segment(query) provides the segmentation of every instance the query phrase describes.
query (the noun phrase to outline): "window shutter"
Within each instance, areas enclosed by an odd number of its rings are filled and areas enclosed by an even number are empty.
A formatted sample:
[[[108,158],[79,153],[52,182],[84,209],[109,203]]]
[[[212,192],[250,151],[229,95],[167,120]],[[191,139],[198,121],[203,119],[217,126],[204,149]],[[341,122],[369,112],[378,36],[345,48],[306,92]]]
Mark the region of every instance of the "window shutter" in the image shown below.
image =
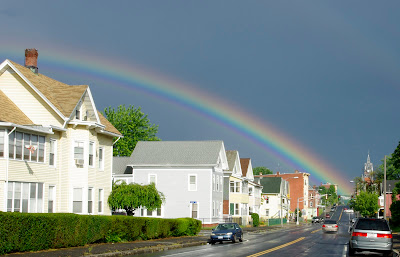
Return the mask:
[[[230,203],[230,215],[234,215],[234,204],[232,203]]]

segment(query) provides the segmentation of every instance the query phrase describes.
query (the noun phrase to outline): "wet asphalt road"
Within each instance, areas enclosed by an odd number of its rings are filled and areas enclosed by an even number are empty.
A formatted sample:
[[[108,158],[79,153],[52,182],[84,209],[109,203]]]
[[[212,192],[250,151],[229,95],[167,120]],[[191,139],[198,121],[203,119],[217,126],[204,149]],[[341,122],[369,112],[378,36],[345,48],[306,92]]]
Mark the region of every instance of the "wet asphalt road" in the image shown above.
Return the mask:
[[[354,214],[350,214],[343,212],[343,206],[339,206],[335,212],[331,212],[331,219],[339,220],[339,229],[338,233],[323,233],[320,224],[304,225],[297,227],[260,233],[245,233],[244,243],[236,243],[224,242],[223,244],[207,245],[193,247],[141,255],[143,257],[151,257],[166,256],[183,257],[188,256],[192,257],[227,256],[231,257],[240,256],[256,257],[261,256],[281,257],[286,256],[305,256],[310,257],[333,256],[348,256],[348,244],[349,236],[348,229],[350,219],[354,217]],[[363,252],[356,256],[381,256],[381,254]]]

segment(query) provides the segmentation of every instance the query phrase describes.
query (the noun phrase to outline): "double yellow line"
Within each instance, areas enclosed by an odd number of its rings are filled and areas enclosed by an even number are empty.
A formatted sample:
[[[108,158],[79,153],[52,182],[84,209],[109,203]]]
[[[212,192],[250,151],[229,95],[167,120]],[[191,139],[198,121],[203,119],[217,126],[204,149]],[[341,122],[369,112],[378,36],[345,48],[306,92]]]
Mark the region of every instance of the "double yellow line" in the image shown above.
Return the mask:
[[[301,237],[297,239],[288,243],[272,248],[258,253],[256,253],[252,255],[246,256],[249,257],[256,257],[272,252],[283,248],[296,243],[305,239],[305,237]]]

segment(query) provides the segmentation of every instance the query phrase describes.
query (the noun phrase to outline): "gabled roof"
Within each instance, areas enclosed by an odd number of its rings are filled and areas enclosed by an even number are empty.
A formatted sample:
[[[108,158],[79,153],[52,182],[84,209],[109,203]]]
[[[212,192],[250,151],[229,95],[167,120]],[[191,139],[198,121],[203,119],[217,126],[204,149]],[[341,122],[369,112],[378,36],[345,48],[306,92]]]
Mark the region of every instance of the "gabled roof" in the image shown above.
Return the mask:
[[[223,142],[221,141],[139,141],[132,153],[129,165],[136,166],[167,166],[171,167],[182,166],[214,166],[218,165],[219,157],[221,150],[224,151]]]
[[[68,85],[48,77],[40,73],[36,74],[31,71],[30,69],[23,66],[14,62],[10,61],[22,74],[26,78],[66,117],[69,117],[80,99],[85,92],[88,87],[87,85],[82,85],[74,86]]]
[[[240,158],[240,161],[243,175],[245,178],[247,174],[250,161],[250,158]]]
[[[0,122],[8,122],[23,125],[33,125],[33,122],[15,105],[0,89]]]
[[[78,85],[74,86],[63,83],[48,77],[40,73],[36,74],[34,73],[28,68],[9,60],[7,60],[0,65],[4,67],[2,71],[9,66],[17,72],[49,105],[62,119],[67,120],[72,114],[81,99],[86,92],[91,95],[88,85]],[[95,106],[93,106],[99,118],[99,123],[105,126],[104,131],[113,133],[113,136],[121,136],[122,134],[100,113],[96,110]],[[14,123],[22,125],[26,124],[26,119],[22,119],[21,110],[18,111],[18,119]],[[6,114],[0,114],[6,118]],[[5,109],[1,110],[5,112]]]
[[[125,157],[113,157],[113,174],[132,174],[132,168],[129,166],[126,165],[130,162],[130,157]]]
[[[272,193],[280,193],[280,190],[282,178],[280,177],[264,177],[260,180],[259,184],[260,184],[263,186],[262,193],[267,193],[265,194]]]

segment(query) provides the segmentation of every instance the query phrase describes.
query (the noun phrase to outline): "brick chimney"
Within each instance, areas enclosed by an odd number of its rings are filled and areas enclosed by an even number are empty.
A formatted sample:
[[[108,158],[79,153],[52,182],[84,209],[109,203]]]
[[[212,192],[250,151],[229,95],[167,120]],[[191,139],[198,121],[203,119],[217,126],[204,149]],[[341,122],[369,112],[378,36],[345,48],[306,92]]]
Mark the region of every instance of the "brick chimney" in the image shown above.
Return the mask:
[[[37,65],[38,53],[37,49],[26,49],[25,52],[25,67],[29,68],[33,72],[36,74],[38,74],[38,69]]]
[[[277,170],[276,175],[279,176],[280,174],[279,170],[278,172]]]

